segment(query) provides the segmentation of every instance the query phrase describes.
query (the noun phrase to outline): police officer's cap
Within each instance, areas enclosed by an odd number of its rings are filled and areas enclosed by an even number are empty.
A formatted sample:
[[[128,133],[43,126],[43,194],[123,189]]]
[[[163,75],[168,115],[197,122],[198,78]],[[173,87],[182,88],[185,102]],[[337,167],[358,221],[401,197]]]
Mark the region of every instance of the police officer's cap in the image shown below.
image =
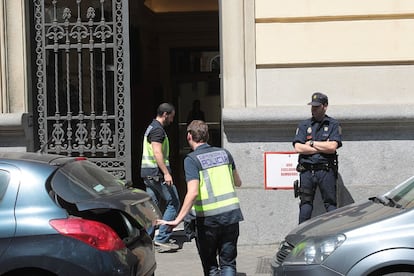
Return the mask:
[[[308,103],[308,105],[317,106],[328,104],[328,98],[325,94],[318,92],[314,92],[316,93],[313,93],[311,100],[312,101]]]

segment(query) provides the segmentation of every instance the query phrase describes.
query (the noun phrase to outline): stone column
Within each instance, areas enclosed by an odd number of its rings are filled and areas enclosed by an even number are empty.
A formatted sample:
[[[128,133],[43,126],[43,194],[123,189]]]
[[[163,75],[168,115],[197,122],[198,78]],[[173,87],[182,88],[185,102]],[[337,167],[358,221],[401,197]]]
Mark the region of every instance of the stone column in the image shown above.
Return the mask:
[[[12,113],[27,112],[28,110],[27,76],[28,76],[27,66],[26,29],[26,17],[25,10],[26,8],[24,0],[14,0],[12,1],[0,0],[0,54],[1,72],[0,76],[1,94],[1,103],[0,108],[2,113]]]
[[[238,0],[219,0],[220,22],[220,38],[221,66],[221,80],[222,102],[222,108],[237,107],[245,107],[246,103],[245,64],[244,30],[244,1]]]

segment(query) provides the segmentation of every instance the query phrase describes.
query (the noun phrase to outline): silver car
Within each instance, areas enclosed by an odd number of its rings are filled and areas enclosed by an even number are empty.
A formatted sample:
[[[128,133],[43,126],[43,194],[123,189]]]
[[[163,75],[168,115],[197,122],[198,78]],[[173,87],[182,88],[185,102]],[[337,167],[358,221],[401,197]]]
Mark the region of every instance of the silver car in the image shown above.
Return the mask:
[[[414,275],[414,177],[411,177],[390,191],[381,196],[373,197],[362,203],[355,203],[324,214],[301,224],[287,235],[281,244],[279,250],[271,263],[273,275],[319,276],[324,275],[347,275],[351,276],[372,275]]]

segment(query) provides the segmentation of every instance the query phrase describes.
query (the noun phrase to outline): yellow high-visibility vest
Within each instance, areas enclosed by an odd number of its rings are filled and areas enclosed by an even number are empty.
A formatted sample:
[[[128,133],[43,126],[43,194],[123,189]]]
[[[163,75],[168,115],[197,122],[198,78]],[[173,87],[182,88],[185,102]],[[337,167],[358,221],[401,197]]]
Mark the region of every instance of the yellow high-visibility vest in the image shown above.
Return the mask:
[[[198,217],[203,217],[216,215],[240,208],[239,200],[235,191],[232,168],[232,164],[229,163],[229,158],[225,150],[214,150],[212,151],[206,151],[202,153],[190,153],[189,156],[201,165],[202,170],[199,171],[200,176],[199,193],[196,199],[193,207]]]
[[[158,167],[151,144],[148,140],[147,138],[150,131],[155,126],[151,125],[150,125],[145,133],[143,141],[143,151],[141,163],[141,169],[158,169]],[[169,168],[169,140],[167,134],[165,134],[165,136],[164,140],[162,144],[162,149],[164,160],[165,165]]]

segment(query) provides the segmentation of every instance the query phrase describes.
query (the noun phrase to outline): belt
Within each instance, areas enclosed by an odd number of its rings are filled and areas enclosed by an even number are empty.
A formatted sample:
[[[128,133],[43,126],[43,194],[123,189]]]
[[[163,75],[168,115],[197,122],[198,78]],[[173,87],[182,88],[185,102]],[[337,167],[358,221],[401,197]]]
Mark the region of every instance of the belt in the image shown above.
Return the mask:
[[[162,178],[162,176],[146,176],[145,178],[149,180],[153,180],[157,182],[159,182]]]
[[[330,166],[328,163],[320,164],[314,164],[305,163],[301,164],[298,164],[297,169],[298,172],[311,171],[326,170],[327,172],[330,168]]]

